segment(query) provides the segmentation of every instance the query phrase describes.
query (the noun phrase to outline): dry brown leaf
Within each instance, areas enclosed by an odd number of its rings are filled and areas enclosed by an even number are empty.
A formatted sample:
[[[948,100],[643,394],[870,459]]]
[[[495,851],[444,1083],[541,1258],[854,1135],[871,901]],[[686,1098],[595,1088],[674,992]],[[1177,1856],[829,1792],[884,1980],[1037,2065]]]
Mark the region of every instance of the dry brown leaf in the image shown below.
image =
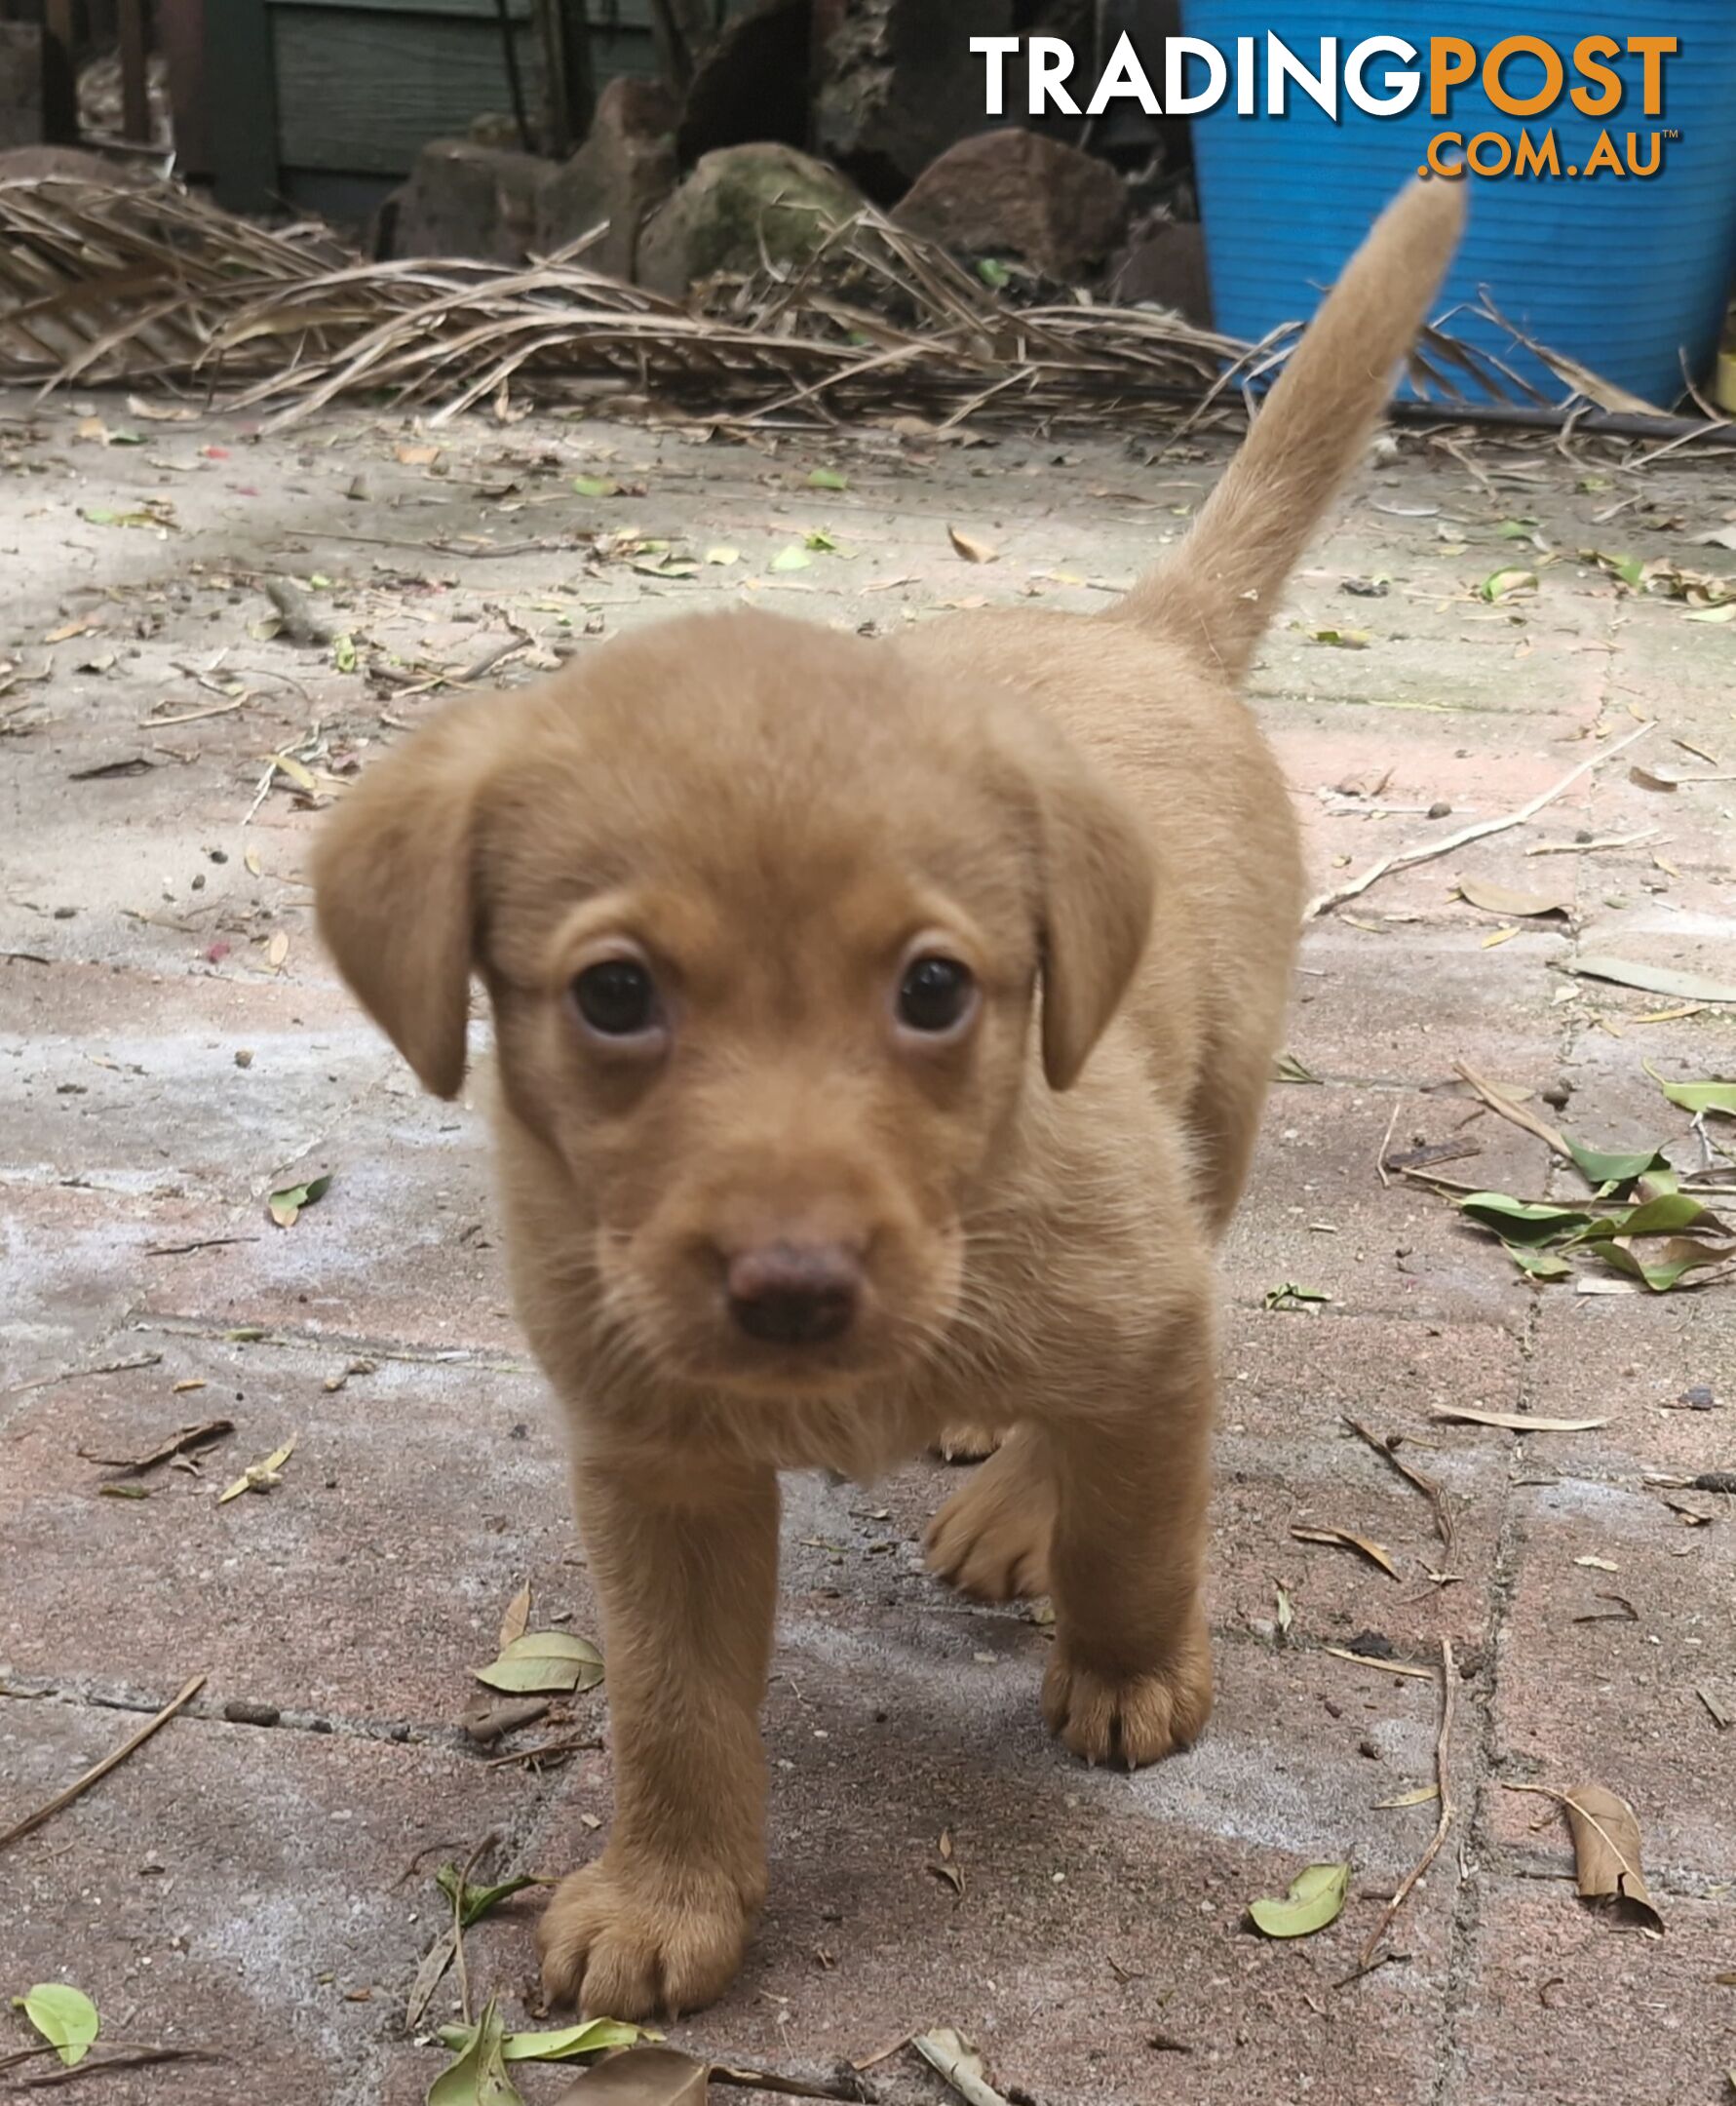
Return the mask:
[[[1397,1580],[1400,1575],[1387,1550],[1375,1541],[1343,1529],[1295,1525],[1291,1530],[1292,1537],[1298,1540],[1343,1547],[1354,1550]]]
[[[428,444],[399,445],[395,449],[395,457],[400,464],[409,466],[422,466],[431,465],[439,459],[442,449],[439,446]]]
[[[226,1418],[214,1418],[204,1422],[183,1426],[157,1446],[142,1455],[127,1458],[92,1454],[80,1449],[83,1460],[106,1467],[113,1467],[134,1475],[143,1474],[159,1464],[184,1453],[215,1441],[233,1431],[233,1422]]]
[[[1601,1785],[1587,1784],[1562,1796],[1573,1836],[1577,1865],[1577,1890],[1582,1898],[1623,1901],[1655,1928],[1662,1930],[1662,1919],[1649,1894],[1641,1868],[1640,1828],[1631,1806]]]
[[[1322,1647],[1322,1652],[1364,1667],[1386,1672],[1401,1677],[1438,1681],[1438,1670],[1433,1667],[1359,1653],[1346,1648],[1329,1644]]]
[[[280,929],[271,939],[266,952],[266,962],[269,969],[275,972],[281,970],[288,957],[289,949],[289,936]]]
[[[1606,1425],[1611,1422],[1606,1418],[1572,1420],[1489,1411],[1472,1407],[1437,1407],[1431,1413],[1431,1419],[1437,1423],[1476,1424],[1523,1432],[1576,1432],[1593,1430]]]
[[[956,553],[964,560],[973,564],[986,564],[998,560],[998,552],[991,546],[964,532],[957,527],[949,526],[948,531],[950,541]]]
[[[1533,917],[1554,915],[1568,916],[1571,911],[1571,899],[1558,895],[1531,893],[1471,879],[1461,879],[1458,884],[1459,895],[1479,910],[1504,916]]]
[[[499,1633],[499,1649],[503,1652],[524,1635],[527,1628],[532,1600],[531,1583],[527,1580],[510,1602],[504,1615]]]
[[[556,2106],[701,2106],[707,2095],[709,2065],[667,2046],[630,2048],[597,2065],[557,2097]]]
[[[1004,2098],[987,2082],[982,2056],[964,2037],[951,2027],[937,2027],[913,2038],[912,2045],[951,2088],[967,2101],[969,2106],[1008,2106]]]
[[[1406,1809],[1436,1802],[1440,1795],[1439,1784],[1429,1783],[1412,1789],[1390,1799],[1374,1803],[1374,1811]]]
[[[290,756],[281,753],[273,753],[268,758],[275,769],[283,773],[305,795],[314,796],[318,794],[318,782],[312,773],[302,762]]]

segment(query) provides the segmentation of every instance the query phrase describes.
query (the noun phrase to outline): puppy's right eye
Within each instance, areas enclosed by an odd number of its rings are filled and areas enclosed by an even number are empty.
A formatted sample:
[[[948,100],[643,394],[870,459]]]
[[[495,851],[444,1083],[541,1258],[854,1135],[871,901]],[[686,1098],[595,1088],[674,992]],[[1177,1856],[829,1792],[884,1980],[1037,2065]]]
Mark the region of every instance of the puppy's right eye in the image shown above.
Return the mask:
[[[637,1036],[652,1029],[660,1020],[656,987],[649,970],[641,963],[632,958],[610,958],[596,963],[577,974],[571,985],[573,1002],[586,1026],[602,1036],[622,1038]]]

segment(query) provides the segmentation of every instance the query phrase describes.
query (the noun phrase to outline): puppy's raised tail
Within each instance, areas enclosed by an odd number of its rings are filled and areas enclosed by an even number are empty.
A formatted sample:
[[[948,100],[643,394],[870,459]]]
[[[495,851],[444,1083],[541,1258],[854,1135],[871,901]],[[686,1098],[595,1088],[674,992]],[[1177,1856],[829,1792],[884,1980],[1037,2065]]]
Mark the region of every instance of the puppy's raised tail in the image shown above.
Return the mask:
[[[1387,208],[1324,302],[1229,468],[1174,557],[1143,579],[1109,615],[1151,625],[1199,649],[1233,679],[1242,676],[1275,609],[1285,580],[1302,554],[1337,489],[1359,460],[1450,262],[1466,216],[1462,182],[1416,180]]]

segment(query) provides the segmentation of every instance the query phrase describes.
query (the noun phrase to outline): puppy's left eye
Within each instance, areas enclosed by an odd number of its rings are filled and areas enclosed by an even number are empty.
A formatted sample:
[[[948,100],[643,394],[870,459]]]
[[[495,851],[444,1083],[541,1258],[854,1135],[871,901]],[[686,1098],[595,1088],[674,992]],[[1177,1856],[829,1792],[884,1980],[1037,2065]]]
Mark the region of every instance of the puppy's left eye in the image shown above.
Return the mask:
[[[897,1007],[899,1021],[907,1029],[927,1034],[945,1034],[955,1029],[970,1013],[976,999],[976,984],[969,968],[953,958],[931,955],[916,958],[907,969],[899,988]]]
[[[572,982],[572,998],[582,1019],[595,1032],[606,1037],[636,1037],[651,1030],[659,1020],[656,987],[648,970],[635,958],[606,958],[580,972]]]

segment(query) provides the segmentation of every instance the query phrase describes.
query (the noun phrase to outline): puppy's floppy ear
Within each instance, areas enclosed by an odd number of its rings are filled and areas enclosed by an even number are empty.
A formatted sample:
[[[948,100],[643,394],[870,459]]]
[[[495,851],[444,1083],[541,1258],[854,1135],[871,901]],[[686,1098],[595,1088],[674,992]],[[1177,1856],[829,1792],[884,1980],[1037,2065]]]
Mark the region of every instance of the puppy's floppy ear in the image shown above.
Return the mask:
[[[479,799],[500,743],[499,715],[511,706],[500,697],[462,702],[369,767],[326,822],[312,857],[319,929],[345,980],[433,1094],[452,1098],[462,1085],[476,916],[474,835]]]
[[[1155,887],[1154,858],[1138,818],[1122,795],[1092,769],[1072,746],[1058,735],[1034,782],[1041,892],[1042,1053],[1047,1081],[1058,1091],[1070,1088],[1126,993],[1148,942]]]

